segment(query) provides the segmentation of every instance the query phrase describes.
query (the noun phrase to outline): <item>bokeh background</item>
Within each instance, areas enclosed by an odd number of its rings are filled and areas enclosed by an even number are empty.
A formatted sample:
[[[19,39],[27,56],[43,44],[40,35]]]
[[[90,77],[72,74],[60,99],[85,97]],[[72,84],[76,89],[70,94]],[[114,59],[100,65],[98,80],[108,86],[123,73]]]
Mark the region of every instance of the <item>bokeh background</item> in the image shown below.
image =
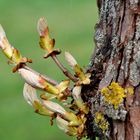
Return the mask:
[[[97,21],[97,17],[98,13],[97,11],[96,0],[0,0],[0,22],[3,26],[7,34],[9,40],[12,45],[17,48],[22,52],[22,55],[27,57],[32,58],[33,62],[30,66],[36,70],[53,78],[59,81],[66,79],[61,72],[50,58],[46,62],[42,57],[44,53],[39,47],[38,42],[39,39],[36,27],[39,17],[43,17],[47,18],[48,23],[52,37],[56,38],[56,47],[61,49],[63,53],[58,58],[68,67],[64,59],[64,51],[70,51],[80,64],[84,67],[88,65],[90,57],[94,47],[93,39],[94,29],[95,24]],[[22,93],[24,82],[18,74],[13,74],[11,71],[12,67],[7,64],[7,60],[0,51],[0,140],[69,140],[76,139],[65,135],[64,133],[55,126],[50,126],[48,118],[35,114],[32,108],[25,102],[23,98]]]

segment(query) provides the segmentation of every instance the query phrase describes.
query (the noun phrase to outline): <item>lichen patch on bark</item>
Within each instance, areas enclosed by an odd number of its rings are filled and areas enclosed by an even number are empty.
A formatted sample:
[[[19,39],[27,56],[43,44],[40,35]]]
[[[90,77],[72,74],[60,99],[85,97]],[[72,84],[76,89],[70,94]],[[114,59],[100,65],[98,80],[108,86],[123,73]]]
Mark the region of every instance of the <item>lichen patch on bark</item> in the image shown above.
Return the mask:
[[[91,83],[89,86],[83,87],[82,91],[83,95],[83,99],[89,102],[92,108],[91,111],[90,118],[87,124],[88,128],[92,126],[94,122],[90,123],[91,119],[94,115],[95,111],[99,110],[104,110],[104,116],[105,115],[108,119],[110,124],[110,139],[115,140],[139,140],[140,136],[140,126],[139,122],[140,118],[140,61],[140,1],[138,0],[97,0],[99,9],[99,21],[96,26],[95,38],[96,48],[91,58],[90,64],[87,71],[92,72],[91,79]],[[118,111],[117,116],[115,116],[116,111],[112,117],[113,110],[109,105],[105,110],[103,109],[102,97],[99,94],[101,89],[108,86],[113,81],[118,83],[125,88],[130,86],[134,88],[134,94],[126,96],[126,101],[122,105],[126,110],[127,116],[122,122],[120,119],[121,110]],[[90,133],[94,130],[92,128],[88,136],[92,139],[97,132]],[[89,92],[91,96],[88,99]],[[107,115],[108,111],[111,115]],[[117,121],[113,118],[116,117]]]

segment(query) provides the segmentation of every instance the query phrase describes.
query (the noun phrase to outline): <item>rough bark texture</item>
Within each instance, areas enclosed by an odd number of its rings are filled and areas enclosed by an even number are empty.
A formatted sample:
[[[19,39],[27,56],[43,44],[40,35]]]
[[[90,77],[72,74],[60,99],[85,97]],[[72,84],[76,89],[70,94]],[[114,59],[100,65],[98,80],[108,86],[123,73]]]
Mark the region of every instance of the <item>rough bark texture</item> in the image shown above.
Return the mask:
[[[88,71],[92,73],[91,77],[92,81],[90,85],[83,87],[83,99],[89,103],[91,108],[91,113],[87,115],[88,120],[87,123],[88,135],[90,139],[95,139],[95,135],[101,139],[124,140],[140,140],[140,0],[97,0],[97,4],[99,9],[99,23],[97,23],[96,28],[95,38],[96,48],[93,55],[89,66]],[[127,113],[120,109],[119,112],[115,112],[112,108],[104,108],[105,115],[110,125],[109,134],[105,136],[98,131],[94,125],[93,121],[95,110],[102,110],[102,106],[101,99],[99,92],[101,88],[108,86],[113,81],[118,82],[121,86],[126,87],[134,87],[134,95],[127,95],[126,99],[123,104]]]

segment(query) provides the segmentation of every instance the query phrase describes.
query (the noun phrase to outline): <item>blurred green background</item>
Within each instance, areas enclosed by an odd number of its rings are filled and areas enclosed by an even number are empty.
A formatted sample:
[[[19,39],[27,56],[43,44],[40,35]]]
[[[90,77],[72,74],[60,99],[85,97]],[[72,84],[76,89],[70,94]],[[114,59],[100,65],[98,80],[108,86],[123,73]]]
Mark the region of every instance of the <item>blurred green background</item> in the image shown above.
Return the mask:
[[[43,17],[47,18],[48,23],[52,37],[56,38],[56,47],[60,48],[63,52],[59,58],[62,62],[68,66],[64,60],[64,51],[70,51],[77,60],[83,67],[87,66],[92,52],[94,47],[93,39],[94,27],[97,20],[97,16],[98,14],[95,0],[21,0],[0,0],[0,22],[4,28],[7,34],[7,36],[11,44],[22,52],[22,55],[31,58],[34,62],[31,67],[40,72],[46,74],[55,79],[59,81],[63,80],[65,78],[61,72],[50,58],[46,62],[42,57],[44,53],[39,47],[38,43],[39,37],[36,29],[36,25],[39,17]],[[65,140],[76,139],[65,135],[64,133],[55,126],[50,126],[48,118],[38,115],[34,113],[32,108],[25,102],[23,98],[22,93],[24,82],[18,74],[13,74],[11,71],[12,67],[6,64],[7,60],[0,51],[0,139],[3,140]]]

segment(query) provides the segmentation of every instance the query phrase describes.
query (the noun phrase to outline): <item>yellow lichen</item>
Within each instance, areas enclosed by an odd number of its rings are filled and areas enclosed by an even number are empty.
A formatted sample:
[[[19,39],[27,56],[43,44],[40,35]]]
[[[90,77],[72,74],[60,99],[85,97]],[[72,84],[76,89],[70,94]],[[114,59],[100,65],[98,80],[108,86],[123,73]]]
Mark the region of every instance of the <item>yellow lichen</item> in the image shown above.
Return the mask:
[[[109,84],[109,86],[102,89],[101,88],[101,93],[104,97],[104,100],[108,103],[113,105],[116,110],[121,102],[122,103],[124,98],[126,97],[125,89],[121,87],[118,83],[114,82],[112,82],[110,86]],[[131,89],[130,91],[132,92]]]
[[[134,93],[134,88],[132,87],[127,87],[126,89],[125,87],[125,92],[129,94],[129,95],[133,95]]]
[[[96,111],[94,120],[95,122],[102,131],[104,134],[106,130],[108,130],[109,125],[106,119],[105,119],[103,114],[99,112],[97,112]]]

